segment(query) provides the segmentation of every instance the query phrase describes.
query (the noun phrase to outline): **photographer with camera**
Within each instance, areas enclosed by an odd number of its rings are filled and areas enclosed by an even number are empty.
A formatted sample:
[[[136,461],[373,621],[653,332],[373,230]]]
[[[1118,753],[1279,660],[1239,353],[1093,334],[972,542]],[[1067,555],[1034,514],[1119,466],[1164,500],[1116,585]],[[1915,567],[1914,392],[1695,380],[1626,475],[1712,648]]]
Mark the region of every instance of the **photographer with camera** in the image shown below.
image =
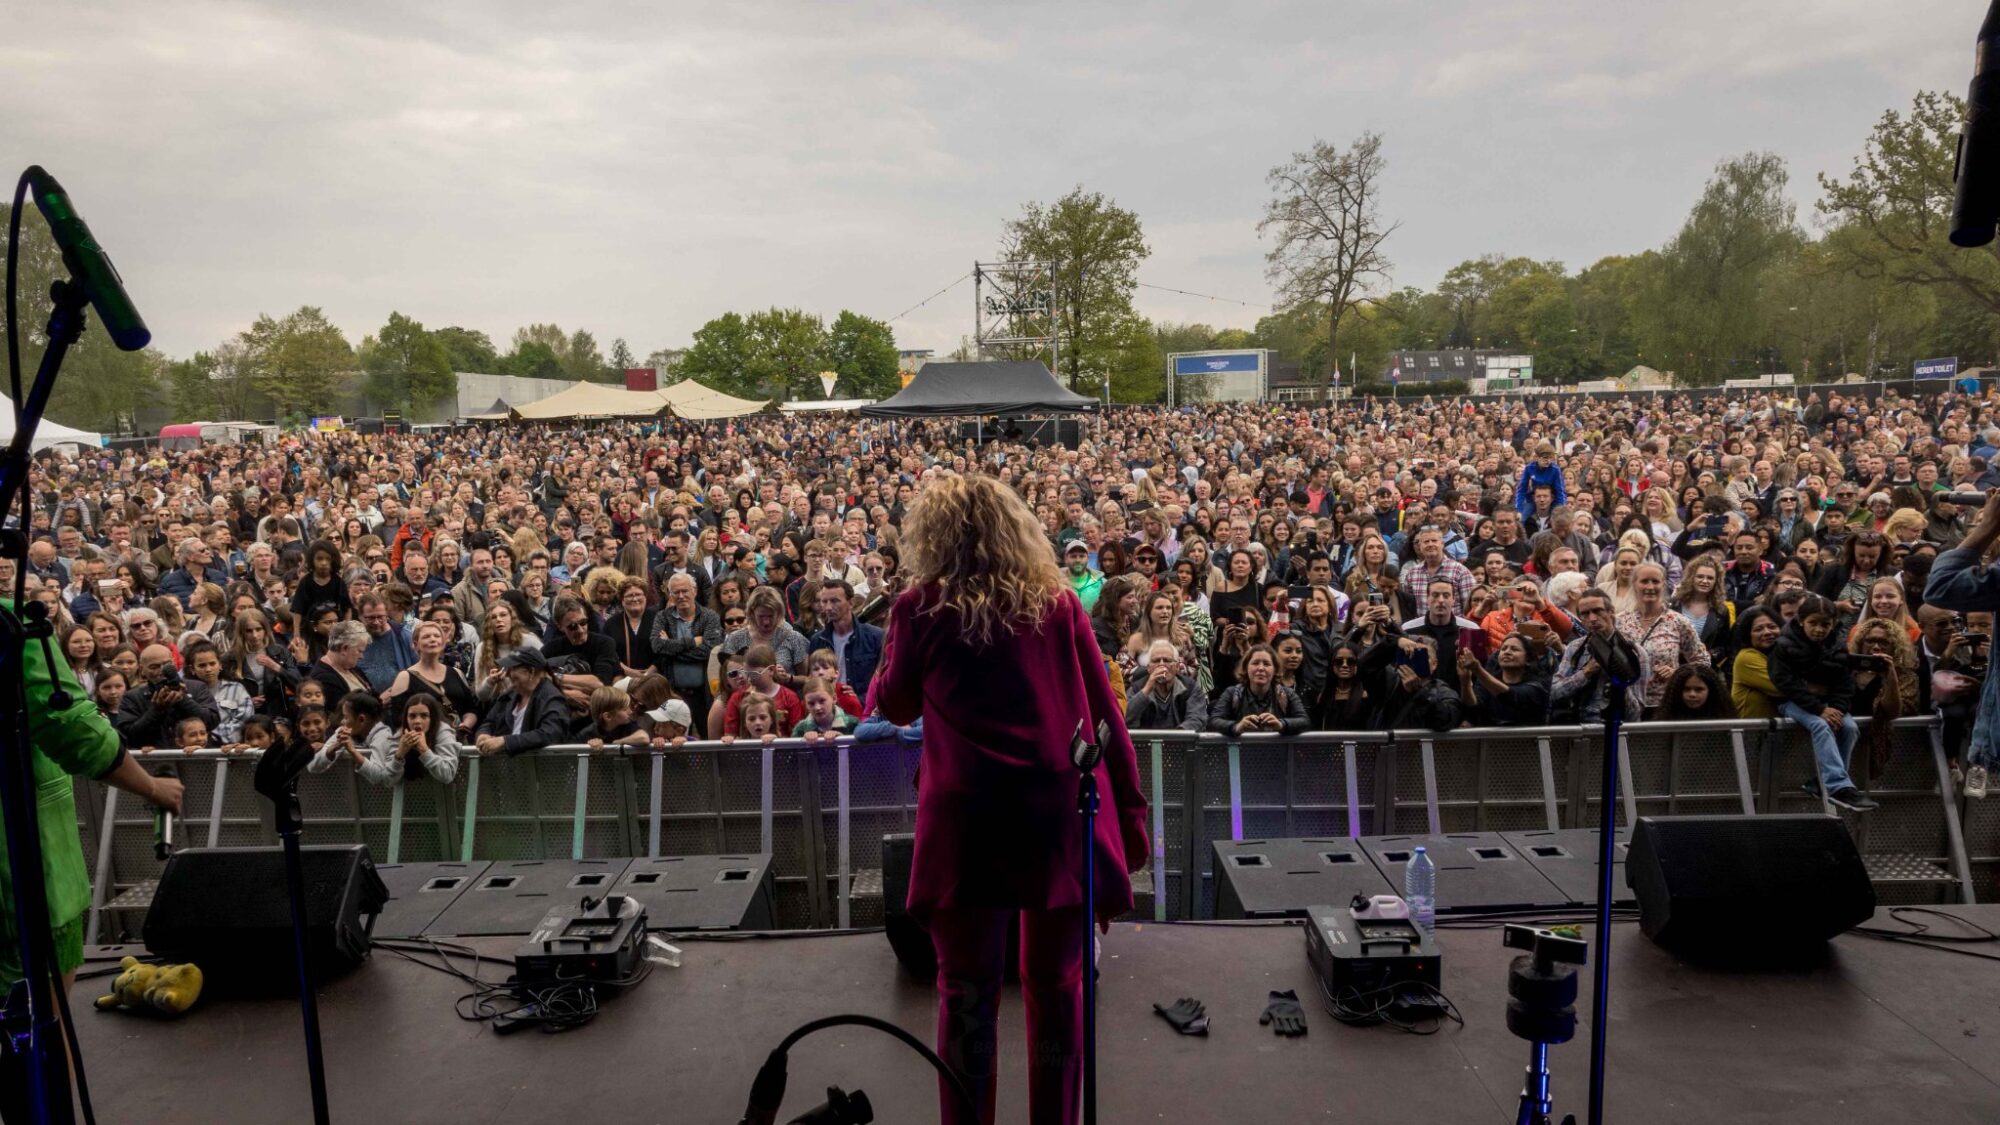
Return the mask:
[[[172,651],[162,644],[147,645],[139,655],[140,684],[125,694],[113,722],[126,749],[146,749],[173,746],[179,722],[188,718],[201,718],[210,730],[220,724],[220,713],[206,685],[199,681],[188,682],[174,665]]]
[[[1924,604],[1964,614],[1991,613],[2000,608],[2000,567],[1992,559],[1996,543],[2000,543],[2000,490],[1989,491],[1978,517],[1957,548],[1939,553],[1924,591]],[[1968,754],[1965,786],[1966,796],[1984,797],[1991,772],[2000,765],[2000,679],[1991,674],[1989,657],[1978,701]],[[1991,637],[1968,638],[1972,652],[1985,652]]]

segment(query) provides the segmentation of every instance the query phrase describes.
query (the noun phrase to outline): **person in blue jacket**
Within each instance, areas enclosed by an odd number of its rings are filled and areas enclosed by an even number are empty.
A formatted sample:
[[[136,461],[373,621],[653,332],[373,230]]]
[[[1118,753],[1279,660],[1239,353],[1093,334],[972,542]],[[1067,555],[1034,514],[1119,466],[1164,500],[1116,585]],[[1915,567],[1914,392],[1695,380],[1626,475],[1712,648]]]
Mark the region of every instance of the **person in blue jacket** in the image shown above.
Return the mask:
[[[1534,458],[1524,468],[1515,493],[1515,508],[1525,522],[1534,514],[1533,491],[1538,487],[1549,487],[1553,493],[1551,508],[1562,506],[1568,501],[1563,472],[1556,460],[1556,448],[1552,442],[1543,441],[1536,448]]]

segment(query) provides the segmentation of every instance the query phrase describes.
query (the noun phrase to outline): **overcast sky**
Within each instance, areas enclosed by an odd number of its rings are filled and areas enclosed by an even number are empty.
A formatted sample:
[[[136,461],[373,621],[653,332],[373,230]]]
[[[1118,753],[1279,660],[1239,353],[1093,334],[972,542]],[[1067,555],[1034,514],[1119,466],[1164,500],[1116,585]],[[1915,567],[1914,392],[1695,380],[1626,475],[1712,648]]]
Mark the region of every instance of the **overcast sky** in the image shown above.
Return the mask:
[[[262,313],[318,304],[357,341],[398,309],[432,326],[482,328],[502,347],[519,324],[544,320],[628,340],[635,353],[679,345],[715,314],[778,305],[891,318],[993,255],[1002,223],[1026,200],[1051,200],[1080,183],[1139,213],[1152,251],[1140,280],[1261,305],[1270,299],[1256,230],[1268,169],[1318,137],[1344,143],[1365,129],[1384,133],[1394,284],[1432,285],[1456,261],[1494,251],[1583,264],[1660,244],[1674,232],[1718,159],[1767,148],[1789,161],[1802,220],[1810,222],[1815,172],[1846,170],[1876,117],[1923,89],[1965,90],[1981,6],[1968,0],[1760,0],[1221,3],[551,3],[348,0],[336,4],[70,1],[10,7],[0,37],[0,151],[9,171],[39,161],[62,179],[119,265],[160,346],[175,357],[216,344]],[[972,330],[970,282],[893,323],[900,346],[948,349]],[[1267,310],[1140,289],[1137,306],[1150,318],[1249,326]]]

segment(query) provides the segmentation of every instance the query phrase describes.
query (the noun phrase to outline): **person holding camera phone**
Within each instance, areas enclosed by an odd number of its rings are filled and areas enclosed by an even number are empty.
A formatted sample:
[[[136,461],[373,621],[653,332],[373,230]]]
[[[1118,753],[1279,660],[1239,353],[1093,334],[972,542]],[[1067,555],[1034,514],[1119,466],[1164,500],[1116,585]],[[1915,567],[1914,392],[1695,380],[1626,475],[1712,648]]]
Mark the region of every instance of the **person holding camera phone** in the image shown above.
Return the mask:
[[[1939,553],[1924,590],[1924,604],[1965,614],[2000,611],[2000,565],[1992,560],[1995,545],[2000,542],[2000,488],[1989,492],[1976,520],[1957,548]],[[1967,756],[1965,795],[1985,797],[1992,771],[2000,765],[2000,679],[1992,675],[1989,657],[1981,688]],[[1990,642],[1990,637],[1981,637],[1975,652]]]

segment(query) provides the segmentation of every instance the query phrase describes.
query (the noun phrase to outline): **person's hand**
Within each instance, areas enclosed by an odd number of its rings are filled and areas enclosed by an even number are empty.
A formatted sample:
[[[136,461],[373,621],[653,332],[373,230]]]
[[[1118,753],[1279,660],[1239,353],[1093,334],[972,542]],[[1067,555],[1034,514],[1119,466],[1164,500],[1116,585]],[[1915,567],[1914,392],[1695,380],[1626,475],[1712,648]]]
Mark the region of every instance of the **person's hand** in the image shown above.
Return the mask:
[[[1408,689],[1415,688],[1421,679],[1409,665],[1400,665],[1397,670],[1402,686]]]
[[[601,738],[592,738],[586,742],[587,748],[594,753],[601,752],[605,749],[605,741]]]
[[[490,734],[477,736],[474,743],[475,748],[483,755],[490,755],[498,753],[503,749],[504,741],[501,736]]]
[[[1255,716],[1245,716],[1236,722],[1234,729],[1237,734],[1242,734],[1247,733],[1255,727]]]
[[[184,791],[183,783],[178,779],[170,777],[153,777],[147,800],[149,804],[177,815],[181,814]]]
[[[803,736],[804,740],[809,744],[817,743],[821,736],[819,730],[813,729],[806,732]]]
[[[773,744],[776,740],[777,736],[774,734],[764,734],[760,740],[762,744],[768,746]]]
[[[166,710],[180,703],[185,698],[185,690],[179,686],[165,686],[156,690],[152,698],[153,708],[157,710]]]
[[[2000,535],[2000,487],[1988,491],[1986,502],[1981,509],[1968,537],[1981,534]]]
[[[309,658],[309,649],[303,636],[295,635],[289,643],[288,648],[295,660],[302,662]]]
[[[1461,674],[1468,674],[1478,667],[1478,661],[1470,649],[1459,649],[1457,657],[1457,665]]]
[[[1406,637],[1398,639],[1398,646],[1401,651],[1408,654],[1414,654],[1421,650],[1421,646],[1414,640]]]
[[[1860,603],[1849,600],[1842,600],[1835,603],[1836,607],[1841,610],[1844,614],[1857,614],[1861,611],[1861,607]]]
[[[1821,713],[1821,717],[1831,728],[1840,726],[1845,717],[1842,711],[1836,707],[1828,706]]]
[[[406,730],[399,735],[398,742],[398,758],[406,758],[422,749],[421,742],[421,736],[418,732]]]

